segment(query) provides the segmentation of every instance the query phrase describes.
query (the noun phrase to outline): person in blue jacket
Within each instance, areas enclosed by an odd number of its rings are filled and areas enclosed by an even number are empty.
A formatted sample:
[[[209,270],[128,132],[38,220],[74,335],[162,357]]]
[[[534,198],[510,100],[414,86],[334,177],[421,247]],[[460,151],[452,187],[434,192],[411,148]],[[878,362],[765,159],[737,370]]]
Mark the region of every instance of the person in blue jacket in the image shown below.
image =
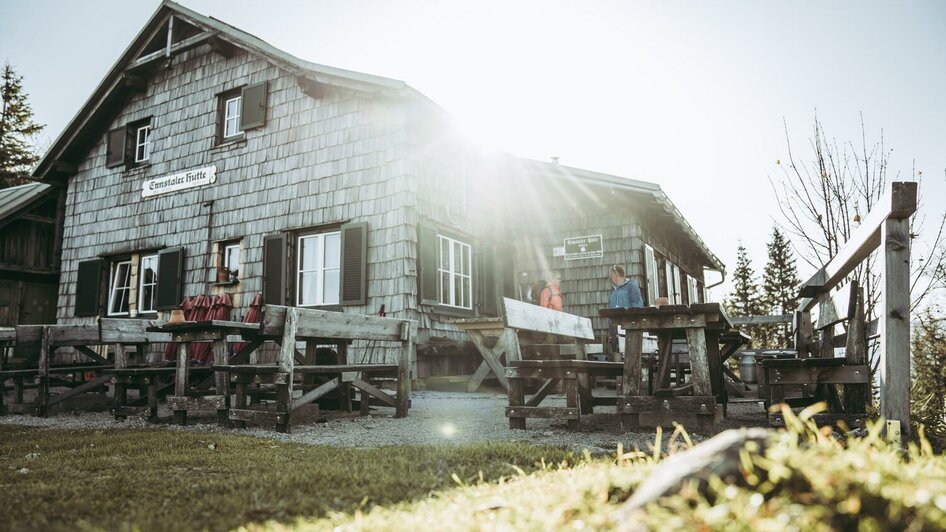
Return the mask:
[[[633,280],[627,279],[625,270],[620,265],[613,265],[609,272],[609,278],[613,288],[609,295],[608,304],[609,308],[630,308],[643,307],[643,301],[641,292],[638,286]],[[612,324],[609,327],[609,339],[612,352],[616,353],[620,352],[620,344],[616,326]]]
[[[609,296],[609,300],[608,304],[609,308],[632,308],[643,307],[643,301],[640,289],[634,281],[626,278],[625,270],[620,265],[613,265],[610,270],[609,275],[613,288]]]

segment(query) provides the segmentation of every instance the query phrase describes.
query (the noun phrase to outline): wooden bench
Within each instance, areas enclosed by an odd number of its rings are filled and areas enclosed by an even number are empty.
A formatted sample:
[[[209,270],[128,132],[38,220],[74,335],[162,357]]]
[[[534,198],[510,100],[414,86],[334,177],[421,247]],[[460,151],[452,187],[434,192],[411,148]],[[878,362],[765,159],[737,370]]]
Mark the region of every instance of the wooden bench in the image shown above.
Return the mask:
[[[503,363],[504,358],[507,365],[512,361],[523,359],[523,344],[534,344],[537,350],[549,349],[559,345],[574,347],[572,358],[587,359],[587,344],[595,340],[590,320],[577,316],[504,297],[502,307],[502,317],[490,318],[455,319],[447,321],[467,332],[483,360],[467,384],[467,391],[476,391],[490,374],[494,375],[504,390],[508,391],[508,384]],[[560,350],[554,357],[563,357]]]
[[[819,401],[826,401],[830,412],[817,415],[814,420],[820,424],[833,424],[842,419],[850,426],[862,425],[866,417],[870,369],[867,364],[867,326],[864,314],[864,295],[856,280],[852,281],[829,297],[823,298],[819,305],[818,321],[814,328],[807,312],[798,312],[795,330],[797,358],[773,358],[760,361],[764,384],[763,399],[767,407],[787,402],[791,406],[803,406]],[[846,348],[844,357],[835,357],[836,340],[835,327],[846,323],[847,329],[842,346]],[[769,414],[769,425],[782,426],[784,422],[781,412],[774,411]],[[787,390],[801,388],[803,397],[787,400]],[[840,400],[835,385],[844,385],[844,402]],[[820,340],[815,341],[815,330]]]
[[[292,412],[336,390],[346,410],[351,410],[351,389],[357,389],[361,396],[361,413],[366,414],[371,398],[382,405],[394,407],[397,418],[408,416],[410,385],[410,362],[416,335],[415,322],[369,315],[359,315],[271,305],[265,305],[262,310],[259,338],[271,339],[281,345],[275,365],[216,364],[214,369],[235,382],[236,391],[235,404],[229,410],[229,419],[234,427],[245,427],[247,422],[260,423],[284,432],[290,429]],[[349,364],[348,347],[353,340],[400,343],[398,364]],[[269,410],[249,407],[247,398],[250,384],[255,380],[271,382],[276,388],[275,409]],[[337,349],[337,364],[321,365],[314,364],[319,345],[334,345]],[[382,377],[395,378],[396,394],[388,394],[372,381]],[[301,375],[303,392],[299,398],[294,397],[295,375]],[[318,385],[306,377],[317,375],[330,378]],[[297,340],[306,342],[306,353],[299,353],[296,348]],[[297,365],[296,358],[305,362]]]
[[[128,365],[128,347],[135,346],[136,353],[143,353],[150,340],[145,332],[145,322],[141,320],[107,319],[101,319],[94,325],[41,325],[17,326],[14,353],[0,373],[0,381],[13,379],[15,396],[14,403],[4,408],[0,393],[0,409],[9,412],[29,412],[44,416],[48,414],[49,408],[70,398],[83,393],[102,390],[112,381],[112,376],[105,374],[107,370]],[[71,348],[90,362],[75,364],[54,364],[53,360],[56,350],[65,347]],[[23,390],[26,386],[25,380],[35,380],[37,393],[35,404],[23,404]],[[112,346],[113,360],[99,354],[90,346]],[[99,376],[86,382],[82,376],[87,372],[96,372]],[[52,394],[52,389],[65,387],[69,390],[56,394]],[[122,394],[125,388],[116,384],[116,395]],[[64,378],[60,375],[73,375],[72,379]]]

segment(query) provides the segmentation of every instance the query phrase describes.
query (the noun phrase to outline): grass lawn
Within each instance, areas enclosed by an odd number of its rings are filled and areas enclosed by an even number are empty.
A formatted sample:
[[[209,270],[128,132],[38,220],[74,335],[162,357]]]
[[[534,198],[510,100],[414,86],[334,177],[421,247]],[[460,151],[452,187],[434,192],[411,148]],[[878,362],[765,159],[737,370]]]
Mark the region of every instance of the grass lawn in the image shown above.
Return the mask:
[[[540,462],[575,464],[579,459],[563,449],[506,443],[451,446],[396,446],[372,449],[359,449],[291,444],[246,436],[157,430],[56,430],[0,425],[0,530],[126,529],[159,530],[226,529],[269,520],[292,522],[297,518],[315,518],[331,512],[344,512],[424,498],[434,491],[456,487],[458,482],[477,483],[517,474],[517,468],[528,472],[542,467]]]

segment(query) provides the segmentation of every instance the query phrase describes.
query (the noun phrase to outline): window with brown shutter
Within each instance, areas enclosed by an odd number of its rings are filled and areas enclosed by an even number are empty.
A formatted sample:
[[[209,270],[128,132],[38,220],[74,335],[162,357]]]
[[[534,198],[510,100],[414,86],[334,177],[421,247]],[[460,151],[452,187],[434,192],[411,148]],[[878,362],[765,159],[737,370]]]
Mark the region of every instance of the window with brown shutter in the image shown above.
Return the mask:
[[[260,83],[243,87],[241,94],[242,98],[242,107],[240,115],[240,129],[244,131],[265,126],[266,114],[267,92],[268,82]]]
[[[173,248],[160,251],[158,257],[157,296],[155,306],[156,310],[170,310],[178,308],[183,298],[184,270],[184,248]]]
[[[433,304],[438,304],[439,300],[437,262],[437,254],[439,246],[436,232],[433,228],[421,226],[418,231],[419,233],[419,282],[420,298],[422,303]]]
[[[125,164],[126,156],[127,127],[121,127],[109,131],[107,135],[106,160],[106,167],[111,168]]]
[[[340,304],[345,305],[362,305],[366,303],[367,282],[366,278],[367,240],[367,223],[360,222],[341,225],[341,285]]]
[[[264,238],[263,261],[263,304],[285,305],[286,281],[287,239],[286,235],[272,235]]]
[[[100,259],[79,262],[78,266],[74,315],[78,317],[87,316],[98,316],[99,310],[103,261]]]

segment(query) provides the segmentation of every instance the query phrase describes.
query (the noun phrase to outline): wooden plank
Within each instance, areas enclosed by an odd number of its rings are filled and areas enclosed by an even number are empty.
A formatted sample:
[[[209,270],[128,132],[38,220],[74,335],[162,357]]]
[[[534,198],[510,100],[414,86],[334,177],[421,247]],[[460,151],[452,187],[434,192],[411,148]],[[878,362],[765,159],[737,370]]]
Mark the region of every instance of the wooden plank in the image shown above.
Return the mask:
[[[492,348],[488,347],[486,343],[485,337],[482,332],[470,330],[468,333],[475,346],[503,388],[508,391],[508,384],[505,375],[504,369],[497,355],[504,347],[504,341],[505,337],[502,335],[496,345]]]
[[[866,422],[869,418],[863,414],[832,413],[815,414],[810,419],[815,422],[817,426],[834,426],[843,421],[849,428],[855,428],[864,427]],[[769,424],[773,427],[785,427],[784,416],[779,412],[768,415]]]
[[[189,387],[189,373],[190,359],[188,351],[188,345],[185,343],[178,343],[177,348],[177,355],[174,391],[175,396],[185,396]]]
[[[165,59],[177,54],[193,48],[205,43],[217,36],[219,32],[208,30],[180,41],[171,45],[169,42],[169,47],[141,56],[128,65],[125,70],[132,71]]]
[[[612,322],[623,327],[628,330],[653,331],[676,328],[680,329],[689,328],[706,328],[707,322],[703,314],[691,314],[688,312],[681,312],[676,314],[660,315],[636,315],[624,316],[617,318],[611,318]]]
[[[590,319],[538,306],[508,298],[503,298],[506,326],[515,329],[544,333],[593,341],[595,339],[592,324]]]
[[[864,294],[862,289],[858,289],[855,295],[855,308],[846,332],[846,346],[845,355],[849,364],[857,366],[866,366],[868,362],[867,326],[864,311]],[[869,384],[860,385],[856,384],[844,385],[844,412],[849,413],[865,413],[869,400]]]
[[[618,403],[621,412],[626,413],[655,412],[670,412],[708,414],[714,413],[717,403],[716,398],[712,396],[691,396],[669,397],[665,398],[649,396],[638,396],[621,398]]]
[[[562,419],[578,421],[580,416],[579,411],[577,407],[542,407],[520,406],[507,406],[505,415],[511,419],[516,418],[533,418]]]
[[[246,422],[275,428],[288,425],[290,415],[284,412],[233,408],[228,411],[228,418],[232,421],[237,421],[245,424]]]
[[[402,320],[371,315],[362,315],[297,308],[298,313],[297,338],[353,339],[401,342]],[[286,313],[288,307],[272,305],[265,305],[263,311],[263,316],[261,328],[263,336],[282,336]]]
[[[468,381],[466,388],[468,392],[475,392],[480,386],[485,378],[489,375],[490,371],[489,365],[484,361],[482,361]]]
[[[75,345],[74,349],[93,361],[105,365],[112,365],[109,361],[90,348],[83,345]]]
[[[517,414],[515,408],[521,408],[525,401],[522,379],[515,376],[511,376],[508,380],[508,406],[506,410],[506,416],[508,417],[510,429],[525,429],[525,416]]]
[[[45,417],[48,412],[47,407],[47,403],[49,399],[49,362],[55,348],[50,345],[50,336],[48,327],[44,327],[40,347],[39,370],[37,392],[36,402],[38,415]]]
[[[306,374],[334,374],[350,372],[393,374],[398,370],[398,365],[392,364],[336,364],[334,365],[295,365],[293,369],[295,373]],[[239,371],[239,366],[236,370]]]
[[[225,399],[223,396],[215,395],[209,395],[205,396],[167,396],[167,402],[168,408],[173,411],[181,411],[196,410],[204,408],[210,409],[221,410],[226,408]]]
[[[828,297],[820,301],[818,305],[819,313],[816,328],[821,329],[849,320],[854,309],[854,300],[858,286],[856,280],[849,283],[846,283],[835,292]]]
[[[869,382],[869,371],[866,365],[849,365],[845,366],[822,368],[769,368],[767,382],[770,387],[777,385],[796,385],[807,384],[811,385],[822,384],[865,384]]]
[[[672,348],[673,334],[669,331],[662,331],[657,334],[658,338],[658,370],[655,382],[651,384],[653,388],[659,388],[668,386],[670,381],[670,370],[672,358],[671,354]]]
[[[908,218],[886,220],[882,231],[881,258],[882,299],[878,308],[880,340],[879,350],[880,356],[879,369],[880,415],[888,421],[900,421],[903,441],[910,441],[910,310],[911,306],[910,281],[910,230]]]
[[[730,318],[733,326],[759,325],[779,324],[786,323],[791,323],[793,318],[792,314],[786,314],[782,315],[754,316],[734,316]]]
[[[397,406],[396,398],[378,389],[378,388],[362,380],[356,379],[350,382],[352,386],[374,397],[389,406],[393,407]]]
[[[91,381],[86,382],[81,385],[64,392],[51,397],[47,403],[47,407],[53,406],[70,398],[87,392],[103,386],[112,378],[110,374],[109,375],[101,376]]]
[[[543,383],[537,391],[526,403],[526,405],[531,407],[538,406],[551,391],[557,382],[560,382],[560,379],[554,378],[549,378]]]
[[[98,326],[94,325],[49,325],[50,345],[55,346],[75,346],[96,345],[101,342]]]
[[[893,182],[875,204],[873,209],[866,215],[860,225],[851,235],[847,241],[829,262],[801,286],[800,294],[805,297],[813,297],[836,285],[882,244],[882,234],[887,234],[883,227],[887,220],[907,220],[917,209],[917,182]]]
[[[230,407],[229,400],[229,382],[228,375],[223,372],[214,372],[215,386],[216,393],[224,398],[225,407],[218,411],[218,424],[221,426],[229,426],[226,409]],[[214,360],[214,364],[227,364],[227,343],[225,338],[223,339],[215,340],[212,345]]]
[[[336,377],[311,390],[292,402],[291,410],[296,410],[301,407],[314,401],[339,387],[341,383],[341,378]]]
[[[154,341],[146,330],[147,326],[147,320],[131,319],[100,318],[99,323],[99,328],[102,342],[111,344],[114,343],[135,344],[148,343]],[[169,341],[170,337],[166,336],[162,341]]]

